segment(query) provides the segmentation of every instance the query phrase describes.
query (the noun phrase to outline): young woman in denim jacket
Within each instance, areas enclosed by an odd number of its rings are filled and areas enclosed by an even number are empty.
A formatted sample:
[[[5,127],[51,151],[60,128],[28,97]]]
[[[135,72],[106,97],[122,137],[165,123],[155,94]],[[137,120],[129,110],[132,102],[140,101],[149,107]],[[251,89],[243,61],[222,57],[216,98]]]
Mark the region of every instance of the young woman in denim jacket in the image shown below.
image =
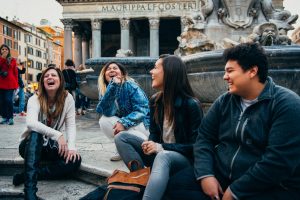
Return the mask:
[[[114,138],[118,150],[123,160],[127,165],[132,160],[137,160],[141,163],[142,167],[147,166],[152,166],[151,174],[142,199],[153,199],[157,200],[162,198],[169,180],[169,176],[182,169],[191,165],[193,158],[193,145],[196,139],[203,114],[200,103],[195,97],[187,78],[186,66],[178,56],[162,55],[156,63],[154,68],[150,71],[152,78],[152,87],[160,91],[152,97],[150,101],[150,130],[149,140],[145,140],[126,133],[126,132]]]
[[[96,110],[101,116],[99,120],[100,130],[109,138],[113,141],[114,136],[125,131],[142,139],[146,139],[149,134],[148,127],[149,129],[149,110],[148,99],[145,93],[133,79],[129,77],[124,66],[119,63],[113,62],[108,62],[102,69],[99,76],[98,83],[100,95],[99,102],[96,108]],[[111,157],[111,161],[116,161],[121,159],[119,155]]]

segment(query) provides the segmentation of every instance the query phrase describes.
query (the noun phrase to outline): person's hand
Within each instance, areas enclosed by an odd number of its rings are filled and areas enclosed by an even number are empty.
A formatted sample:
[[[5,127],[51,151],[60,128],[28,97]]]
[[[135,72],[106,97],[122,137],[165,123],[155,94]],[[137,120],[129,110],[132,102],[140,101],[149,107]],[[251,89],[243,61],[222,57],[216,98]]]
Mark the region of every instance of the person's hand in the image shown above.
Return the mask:
[[[113,82],[118,83],[116,84],[122,83],[123,78],[120,76],[114,76],[113,78]]]
[[[126,129],[125,128],[120,122],[117,122],[113,127],[114,131],[114,135],[116,135],[120,132]]]
[[[80,155],[74,150],[69,150],[67,156],[66,160],[66,164],[70,161],[72,161],[74,163],[76,160],[77,158],[79,161]]]
[[[58,138],[58,142],[57,140],[59,147],[59,149],[58,154],[63,157],[66,158],[68,154],[68,147],[63,135],[62,135]]]
[[[152,153],[157,153],[157,146],[155,142],[151,141],[144,141],[141,146],[142,146],[142,147],[144,154],[149,155],[154,154]]]
[[[227,188],[222,198],[222,200],[234,200],[233,196],[232,195],[231,190],[228,188]]]
[[[223,193],[222,189],[218,181],[214,176],[209,176],[211,177],[208,177],[201,179],[201,185],[203,192],[207,195],[213,200],[220,200],[220,194],[224,194]]]

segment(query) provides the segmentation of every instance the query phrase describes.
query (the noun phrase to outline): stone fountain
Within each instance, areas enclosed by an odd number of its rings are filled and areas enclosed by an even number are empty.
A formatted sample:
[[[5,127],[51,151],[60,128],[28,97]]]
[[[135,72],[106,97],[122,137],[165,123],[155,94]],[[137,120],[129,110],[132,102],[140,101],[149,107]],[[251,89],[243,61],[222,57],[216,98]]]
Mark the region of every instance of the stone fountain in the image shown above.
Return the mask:
[[[253,0],[237,1],[223,0],[219,1],[211,0],[206,0],[195,10],[193,16],[186,16],[184,32],[177,38],[179,43],[178,48],[173,54],[181,56],[187,67],[188,76],[193,89],[200,101],[204,103],[211,103],[221,94],[227,90],[223,77],[225,64],[222,58],[223,49],[245,42],[257,42],[264,46],[269,60],[270,66],[269,74],[277,84],[287,87],[300,94],[300,46],[291,44],[291,40],[287,37],[287,32],[293,29],[292,25],[297,19],[299,15],[291,15],[290,11],[274,9],[271,0]],[[86,61],[87,68],[93,69],[93,72],[83,73],[80,74],[81,79],[80,88],[85,95],[92,99],[98,99],[97,81],[100,71],[104,64],[110,61],[115,61],[123,64],[127,67],[130,76],[136,79],[136,80],[150,97],[155,91],[151,88],[151,80],[149,72],[157,59],[152,57],[103,57],[99,58],[93,58]]]

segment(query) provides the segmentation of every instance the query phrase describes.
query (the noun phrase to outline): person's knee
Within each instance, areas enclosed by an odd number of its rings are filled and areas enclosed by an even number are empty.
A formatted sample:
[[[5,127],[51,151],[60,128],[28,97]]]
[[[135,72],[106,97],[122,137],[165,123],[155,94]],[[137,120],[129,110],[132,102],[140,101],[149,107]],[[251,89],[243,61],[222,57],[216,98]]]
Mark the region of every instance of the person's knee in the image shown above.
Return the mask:
[[[78,157],[74,160],[76,161],[69,161],[67,165],[68,165],[68,168],[70,172],[76,172],[79,168],[81,164],[82,158],[81,160],[81,156]]]
[[[155,158],[155,162],[160,164],[160,165],[164,164],[165,165],[170,165],[171,161],[172,161],[170,157],[170,152],[168,151],[162,151],[158,153]]]
[[[114,140],[116,145],[119,144],[123,143],[127,143],[127,140],[129,136],[130,138],[130,134],[126,132],[121,132],[123,133],[120,133],[116,135],[115,134]]]

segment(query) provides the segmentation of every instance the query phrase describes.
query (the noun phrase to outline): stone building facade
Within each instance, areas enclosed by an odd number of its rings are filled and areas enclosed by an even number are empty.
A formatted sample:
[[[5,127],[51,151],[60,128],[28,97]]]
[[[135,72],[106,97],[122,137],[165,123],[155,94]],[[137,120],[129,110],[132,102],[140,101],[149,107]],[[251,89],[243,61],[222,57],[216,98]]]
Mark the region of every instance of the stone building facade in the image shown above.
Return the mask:
[[[157,56],[162,53],[173,53],[178,45],[177,39],[184,27],[183,22],[183,17],[192,14],[197,7],[199,2],[194,0],[177,0],[167,1],[159,0],[146,1],[142,0],[138,1],[88,0],[78,0],[74,1],[62,0],[57,0],[63,7],[63,17],[62,21],[65,29],[65,57],[72,57],[71,45],[71,32],[74,31],[75,37],[74,45],[75,49],[74,55],[76,64],[84,62],[85,59],[90,57],[115,56],[117,49],[132,50],[135,56]]]
[[[173,54],[178,46],[177,38],[188,24],[186,17],[199,18],[205,21],[203,29],[209,22],[211,27],[205,34],[218,40],[223,39],[221,34],[224,30],[217,18],[219,6],[221,1],[215,0],[125,0],[57,0],[63,7],[64,38],[65,58],[70,58],[74,57],[76,65],[83,63],[88,57],[106,57],[115,56],[118,49],[128,50],[132,50],[134,56],[148,56],[155,57],[160,54],[167,53]],[[228,37],[228,35],[236,35],[236,39],[242,31],[232,29],[226,33],[224,37]],[[282,8],[283,0],[272,0],[274,8]],[[75,36],[74,47],[75,50],[73,55],[71,44],[72,30]],[[251,33],[250,27],[246,32]],[[207,18],[212,14],[214,17]]]

